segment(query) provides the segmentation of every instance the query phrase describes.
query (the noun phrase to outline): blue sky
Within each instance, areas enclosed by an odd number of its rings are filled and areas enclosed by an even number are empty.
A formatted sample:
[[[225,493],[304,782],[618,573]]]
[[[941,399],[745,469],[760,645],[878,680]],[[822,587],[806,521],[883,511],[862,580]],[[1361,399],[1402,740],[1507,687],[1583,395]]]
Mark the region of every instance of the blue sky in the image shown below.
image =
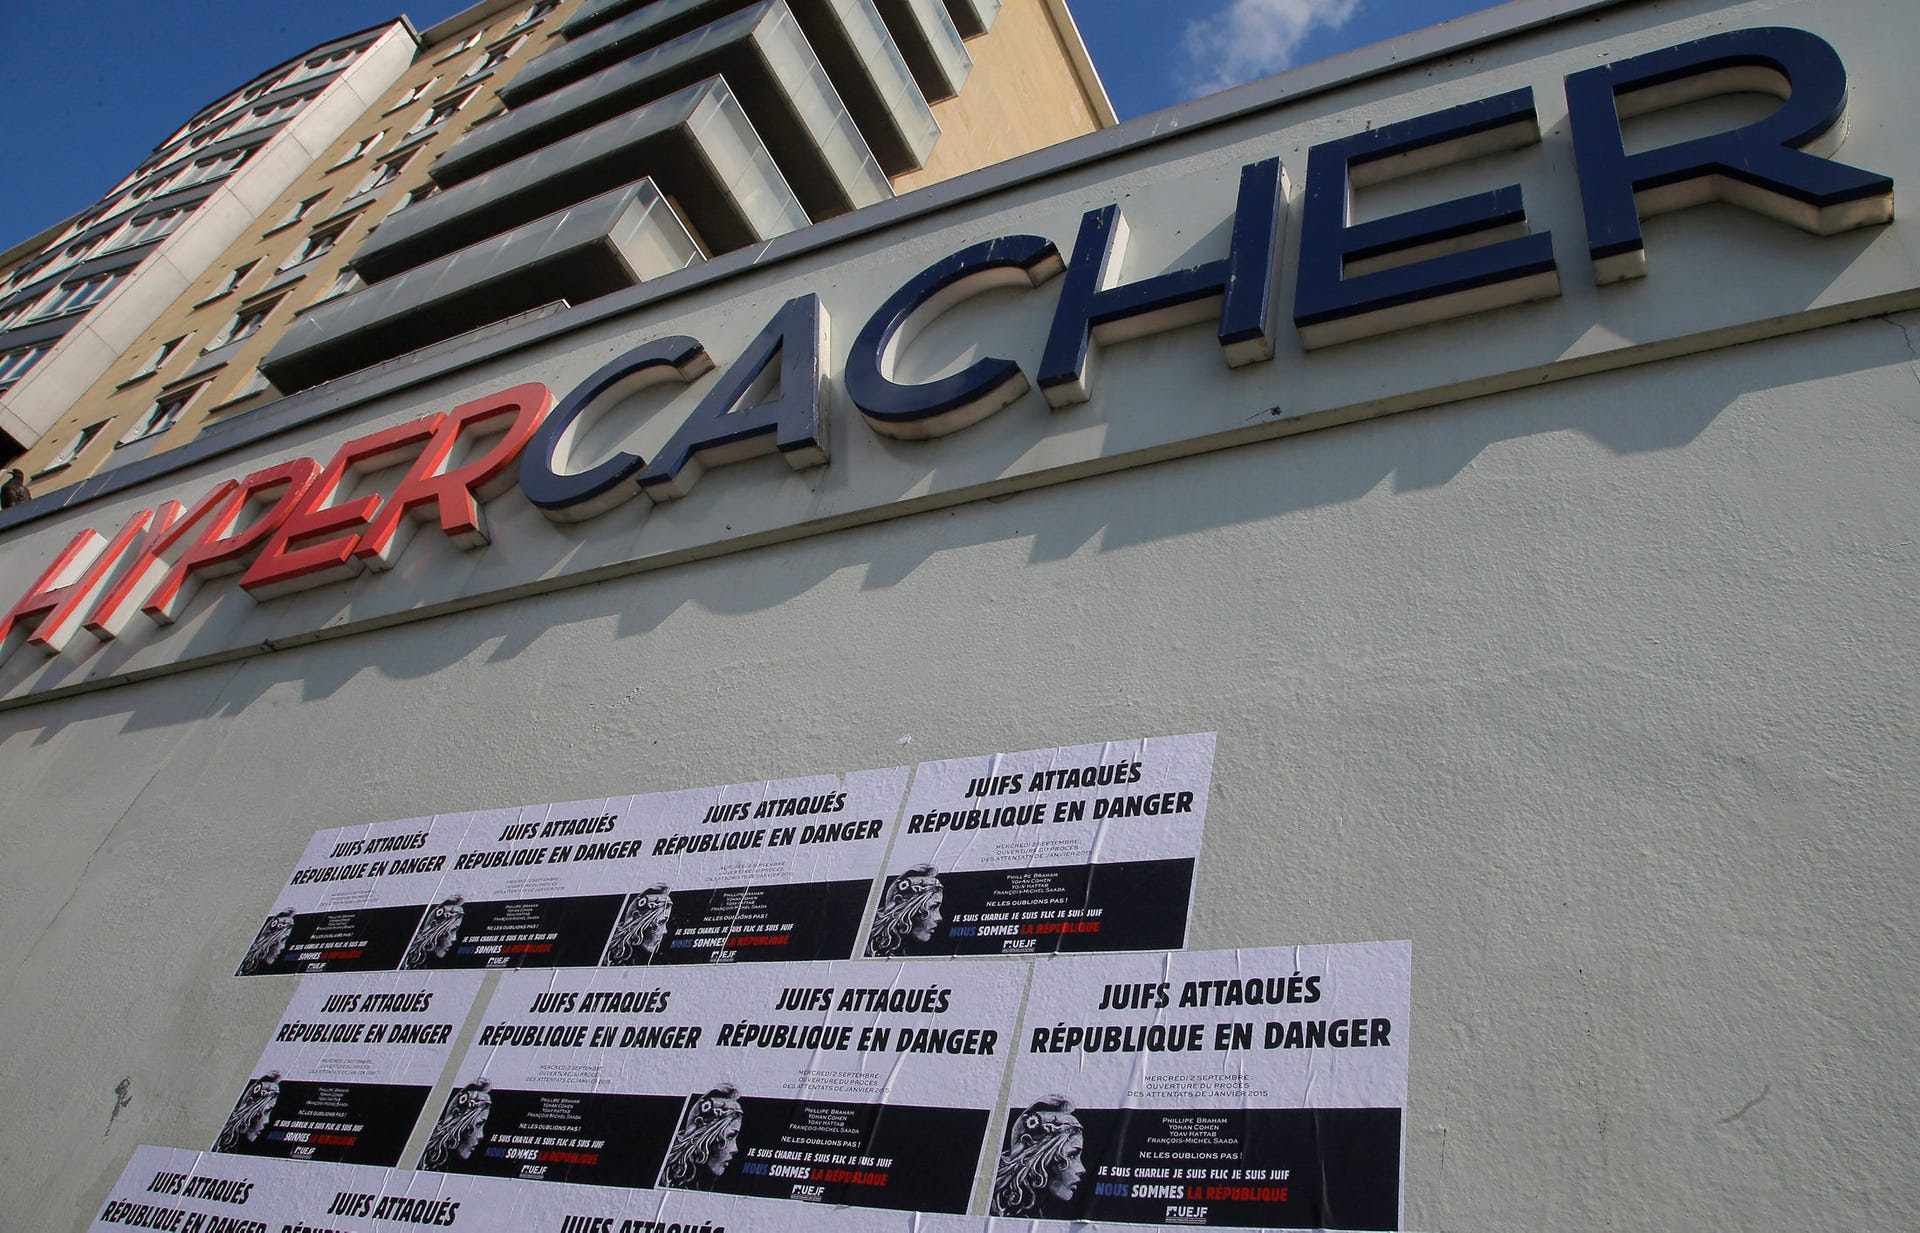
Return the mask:
[[[175,4],[148,0],[0,0],[0,165],[7,173],[0,199],[0,251],[91,204],[196,110],[272,65],[328,39],[407,13],[423,30],[468,6],[461,0],[416,0],[398,7],[390,0],[195,0]],[[1121,118],[1154,111],[1222,88],[1487,7],[1483,0],[1069,0]]]

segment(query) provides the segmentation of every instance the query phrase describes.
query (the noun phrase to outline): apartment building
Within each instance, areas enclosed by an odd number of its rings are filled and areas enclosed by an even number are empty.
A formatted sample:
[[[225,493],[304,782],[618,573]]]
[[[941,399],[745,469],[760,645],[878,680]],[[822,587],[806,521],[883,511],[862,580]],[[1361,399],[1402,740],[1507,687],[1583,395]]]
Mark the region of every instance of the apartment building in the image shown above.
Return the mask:
[[[69,361],[49,380],[51,331],[108,302],[133,259],[154,249],[218,181],[250,163],[268,125],[282,125],[370,43],[367,34],[325,46],[206,109],[135,173],[112,200],[40,247],[0,311],[20,323],[0,339],[0,407],[22,402],[13,430],[30,483],[43,495],[138,462],[287,396],[529,313],[546,313],[1114,122],[1113,113],[1063,0],[487,0],[417,34],[402,18],[384,32],[381,80],[353,79],[358,112],[306,144],[273,185],[246,188],[258,208],[217,237],[196,234],[193,266],[169,259],[170,283],[141,279],[141,316],[119,311],[111,335],[90,320],[88,365]]]
[[[164,425],[155,415],[120,412],[66,432],[76,408],[147,372],[126,367],[129,354],[154,356],[153,372],[174,355],[148,347],[149,328],[172,314],[227,249],[273,208],[288,186],[378,98],[413,59],[416,38],[403,19],[328,42],[266,71],[189,118],[95,205],[0,258],[0,450],[28,455],[19,464],[54,487],[103,461],[117,448],[141,454]]]

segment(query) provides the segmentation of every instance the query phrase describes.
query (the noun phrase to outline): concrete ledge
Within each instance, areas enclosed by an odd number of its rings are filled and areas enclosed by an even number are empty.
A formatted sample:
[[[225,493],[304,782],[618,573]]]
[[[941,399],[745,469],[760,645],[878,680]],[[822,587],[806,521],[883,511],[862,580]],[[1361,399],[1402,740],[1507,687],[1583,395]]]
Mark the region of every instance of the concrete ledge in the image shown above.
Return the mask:
[[[871,0],[816,0],[790,8],[816,56],[887,174],[896,175],[921,168],[940,132],[930,107]],[[623,60],[689,35],[746,7],[751,0],[657,0],[649,5],[535,58],[499,94],[510,107],[521,105]]]
[[[319,307],[294,322],[259,367],[279,390],[297,391],[555,300],[587,301],[700,260],[697,248],[653,182],[645,180],[556,214],[550,215]]]
[[[715,75],[724,77],[811,218],[818,221],[891,197],[891,187],[784,0],[763,0],[747,9],[513,109],[500,119],[473,130],[437,161],[430,173],[436,181],[449,186]]]
[[[1002,0],[944,0],[945,5],[955,25],[963,37],[972,38],[987,34],[1002,7]]]
[[[808,218],[725,83],[715,78],[640,108],[459,184],[384,220],[349,262],[371,284],[649,174],[661,191],[674,201],[711,252],[726,252],[806,225]]]
[[[941,0],[873,0],[924,95],[931,103],[959,95],[972,68],[972,59],[956,26]]]

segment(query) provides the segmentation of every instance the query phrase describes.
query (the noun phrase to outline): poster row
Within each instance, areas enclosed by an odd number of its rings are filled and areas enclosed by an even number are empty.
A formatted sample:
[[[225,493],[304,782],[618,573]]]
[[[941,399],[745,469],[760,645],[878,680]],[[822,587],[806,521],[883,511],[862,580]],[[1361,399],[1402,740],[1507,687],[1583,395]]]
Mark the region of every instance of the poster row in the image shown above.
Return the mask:
[[[497,1179],[401,1171],[350,1165],[295,1165],[273,1160],[243,1164],[230,1157],[144,1145],[137,1150],[89,1228],[90,1233],[124,1233],[129,1229],[167,1230],[171,1233],[374,1233],[379,1230],[446,1229],[459,1233],[1095,1233],[1120,1226],[1107,1223],[988,1218],[814,1207],[683,1191],[614,1191],[573,1185],[537,1186]]]
[[[929,762],[907,767],[419,818],[324,831],[315,835],[237,968],[241,976],[315,972],[632,966],[1176,949],[1184,945],[1212,770],[1214,735],[1207,733]]]
[[[515,1228],[614,1229],[668,1192],[958,1216],[973,1210],[1010,1218],[1302,1228],[1386,1229],[1399,1227],[1409,1032],[1411,943],[1389,942],[1255,950],[1056,957],[1036,962],[851,962],[710,970],[613,968],[506,972],[479,1018],[413,1163],[421,1174],[566,1189],[510,1199],[515,1211],[546,1213]],[[398,1165],[466,1025],[481,972],[328,974],[305,979],[216,1140],[217,1155],[364,1167]],[[405,1194],[470,1195],[465,1183],[399,1180]],[[976,1204],[983,1164],[992,1181]]]

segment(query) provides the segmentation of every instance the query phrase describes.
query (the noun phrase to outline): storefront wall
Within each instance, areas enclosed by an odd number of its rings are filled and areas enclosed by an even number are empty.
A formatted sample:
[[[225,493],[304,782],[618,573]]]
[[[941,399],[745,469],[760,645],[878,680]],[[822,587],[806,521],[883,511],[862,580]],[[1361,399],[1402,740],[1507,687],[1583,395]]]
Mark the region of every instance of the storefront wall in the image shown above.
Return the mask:
[[[468,554],[424,530],[392,572],[260,604],[213,579],[180,623],[105,649],[115,671],[158,675],[0,711],[9,859],[0,863],[0,1040],[0,1208],[18,1228],[82,1228],[136,1143],[209,1143],[290,988],[229,975],[310,833],[356,822],[1165,733],[1220,733],[1190,945],[1217,948],[1411,937],[1415,962],[1406,1227],[1873,1228],[1910,1211],[1914,968],[1915,527],[1920,317],[1904,222],[1818,238],[1720,204],[1649,221],[1645,280],[1592,286],[1559,82],[1567,71],[1734,27],[1800,25],[1832,42],[1851,74],[1853,128],[1835,157],[1911,182],[1912,83],[1893,5],[1777,6],[1629,5],[1096,162],[597,323],[11,534],[0,546],[0,577],[29,581],[74,533],[250,470],[527,380],[564,392],[628,345],[668,331],[699,336],[724,366],[789,298],[817,292],[832,318],[832,373],[871,310],[913,272],[967,243],[1027,230],[1070,250],[1081,211],[1119,200],[1134,228],[1128,278],[1223,255],[1239,166],[1278,154],[1294,182],[1280,303],[1290,303],[1308,145],[1532,83],[1545,143],[1437,175],[1389,212],[1519,180],[1561,267],[1559,298],[1306,354],[1284,324],[1276,360],[1229,371],[1204,326],[1102,348],[1089,403],[1052,413],[1035,393],[950,438],[893,442],[870,432],[833,382],[831,463],[802,472],[773,457],[712,469],[683,501],[557,525],[510,492],[489,504],[493,545]],[[1060,279],[1034,291],[997,291],[950,312],[915,345],[920,378],[944,362],[1005,354],[1035,372]],[[10,698],[86,682],[84,633],[64,658],[25,649],[5,666]],[[632,417],[622,412],[586,443],[607,452]],[[262,639],[350,632],[257,654]]]

